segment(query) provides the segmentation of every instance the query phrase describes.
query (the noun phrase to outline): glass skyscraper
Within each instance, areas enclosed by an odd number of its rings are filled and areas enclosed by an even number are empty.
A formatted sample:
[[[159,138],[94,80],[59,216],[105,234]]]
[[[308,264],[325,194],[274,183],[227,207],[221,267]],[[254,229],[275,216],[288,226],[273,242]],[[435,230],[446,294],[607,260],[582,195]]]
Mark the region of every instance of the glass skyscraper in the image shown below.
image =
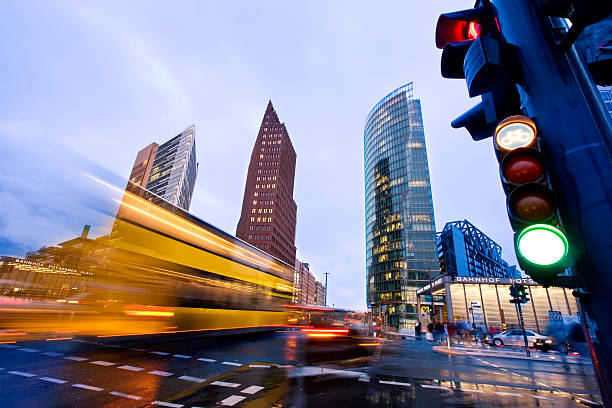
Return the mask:
[[[413,328],[417,319],[416,290],[440,274],[436,248],[436,238],[433,205],[420,100],[413,98],[413,83],[408,83],[390,93],[377,103],[367,116],[364,135],[365,198],[367,301],[371,308],[374,316],[383,316],[388,325],[398,328]]]

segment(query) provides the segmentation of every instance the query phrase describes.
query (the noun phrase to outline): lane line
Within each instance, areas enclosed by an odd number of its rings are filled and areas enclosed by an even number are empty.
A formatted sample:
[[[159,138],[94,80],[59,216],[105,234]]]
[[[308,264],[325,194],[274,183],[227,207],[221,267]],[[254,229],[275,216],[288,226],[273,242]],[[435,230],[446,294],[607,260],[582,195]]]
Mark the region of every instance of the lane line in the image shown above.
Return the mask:
[[[213,362],[218,361],[214,359],[204,358],[199,358],[196,360],[206,362]]]
[[[250,364],[249,367],[254,368],[268,368],[272,367],[270,365],[254,364]]]
[[[434,389],[438,389],[443,390],[450,391],[452,390],[448,387],[445,387],[441,386],[433,385],[422,384],[421,387],[425,388]]]
[[[187,358],[192,358],[192,356],[178,354],[174,354],[173,356],[178,358],[189,359]]]
[[[470,389],[460,388],[461,391],[466,392],[483,393],[485,393],[485,391],[477,389]]]
[[[38,379],[45,381],[59,384],[63,384],[67,382],[67,381],[55,378],[49,377],[41,377]]]
[[[264,389],[264,387],[258,386],[252,385],[254,386],[250,386],[245,389],[241,391],[241,393],[250,394],[254,394]]]
[[[516,396],[521,397],[525,396],[523,394],[513,393],[505,392],[495,391],[494,393],[498,395],[505,396]]]
[[[148,372],[150,374],[161,376],[166,376],[164,377],[172,376],[174,373],[162,371],[157,370],[153,370]]]
[[[140,352],[144,352],[148,351],[148,350],[140,348],[131,348],[128,350]]]
[[[156,351],[152,351],[149,353],[153,354],[165,356],[171,354],[167,352]]]
[[[117,368],[131,371],[140,371],[144,370],[144,368],[127,365],[122,365],[124,366],[120,366]]]
[[[379,383],[384,384],[392,385],[407,386],[411,386],[411,384],[409,383],[398,382],[392,381],[379,380]]]
[[[113,391],[108,394],[128,398],[134,400],[138,400],[142,399],[142,397],[124,393],[116,391]]]
[[[102,366],[111,366],[117,364],[115,363],[104,361],[96,360],[98,361],[90,361],[91,364],[94,364]]]
[[[39,352],[42,350],[31,348],[18,348],[19,351],[27,352],[32,353]]]
[[[179,404],[166,402],[162,401],[156,401],[152,402],[152,405],[155,405],[173,408],[180,408],[184,406],[183,404]]]
[[[178,378],[183,380],[195,382],[199,383],[207,381],[205,380],[207,379],[197,377],[189,376],[180,376],[182,377],[178,377]]]
[[[66,357],[62,357],[65,359],[81,362],[82,361],[90,360],[87,358],[75,356],[68,356]]]
[[[247,398],[243,396],[233,395],[221,401],[221,405],[226,406],[233,406]]]
[[[7,373],[16,375],[26,377],[36,377],[36,375],[34,374],[18,371],[8,371]]]
[[[44,352],[46,353],[41,353],[46,356],[55,357],[64,356],[64,354],[63,353],[49,352]]]
[[[225,387],[235,388],[240,386],[242,384],[226,382],[219,381],[215,381],[210,385],[215,385]]]
[[[242,366],[242,364],[241,363],[229,362],[224,362],[226,361],[222,362],[222,364],[226,365],[235,366]]]
[[[542,396],[532,395],[533,398],[545,400],[550,400],[550,398]]]
[[[83,384],[72,384],[73,387],[75,387],[89,390],[96,391],[102,391],[103,389],[103,388],[92,386],[87,385]]]

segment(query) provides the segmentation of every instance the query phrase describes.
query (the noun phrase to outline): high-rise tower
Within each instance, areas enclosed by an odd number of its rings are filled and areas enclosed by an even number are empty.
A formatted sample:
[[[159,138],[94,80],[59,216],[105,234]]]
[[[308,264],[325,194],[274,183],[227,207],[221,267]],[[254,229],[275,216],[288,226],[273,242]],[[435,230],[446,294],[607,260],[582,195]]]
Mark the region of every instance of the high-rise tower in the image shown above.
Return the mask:
[[[412,83],[408,83],[390,93],[375,105],[367,117],[364,134],[366,256],[367,289],[367,301],[372,307],[373,315],[384,315],[389,325],[399,328],[413,328],[417,319],[416,300],[416,290],[424,285],[431,279],[439,275],[433,206],[420,101],[413,98]]]
[[[264,115],[250,160],[245,188],[241,215],[237,228],[237,237],[281,260],[292,266],[295,264],[295,256],[296,252],[295,241],[296,219],[297,207],[293,197],[296,155],[284,123],[281,123],[270,100]]]
[[[126,190],[136,194],[143,195],[152,202],[158,204],[166,201],[187,211],[189,210],[197,175],[197,167],[195,145],[195,126],[193,125],[178,135],[161,145],[153,143],[138,152]],[[146,192],[133,185],[145,188]]]

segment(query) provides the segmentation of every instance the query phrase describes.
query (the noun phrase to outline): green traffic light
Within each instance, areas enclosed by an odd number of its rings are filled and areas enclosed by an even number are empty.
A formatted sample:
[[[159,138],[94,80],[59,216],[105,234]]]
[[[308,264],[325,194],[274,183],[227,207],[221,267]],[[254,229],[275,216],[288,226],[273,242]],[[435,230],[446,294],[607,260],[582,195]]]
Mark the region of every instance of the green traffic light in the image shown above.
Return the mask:
[[[535,224],[524,229],[519,235],[517,241],[517,248],[523,258],[532,264],[545,267],[552,266],[561,262],[565,259],[568,253],[569,247],[568,241],[563,232],[553,226],[545,224]]]

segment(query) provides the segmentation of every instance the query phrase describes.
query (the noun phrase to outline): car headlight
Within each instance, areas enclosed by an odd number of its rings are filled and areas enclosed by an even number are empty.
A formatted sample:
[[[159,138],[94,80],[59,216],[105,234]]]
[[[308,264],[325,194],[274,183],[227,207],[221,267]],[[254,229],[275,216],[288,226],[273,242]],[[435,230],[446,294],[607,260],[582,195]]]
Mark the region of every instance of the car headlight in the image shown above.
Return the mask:
[[[553,341],[551,339],[547,339],[546,341],[545,339],[545,343],[552,344]]]

